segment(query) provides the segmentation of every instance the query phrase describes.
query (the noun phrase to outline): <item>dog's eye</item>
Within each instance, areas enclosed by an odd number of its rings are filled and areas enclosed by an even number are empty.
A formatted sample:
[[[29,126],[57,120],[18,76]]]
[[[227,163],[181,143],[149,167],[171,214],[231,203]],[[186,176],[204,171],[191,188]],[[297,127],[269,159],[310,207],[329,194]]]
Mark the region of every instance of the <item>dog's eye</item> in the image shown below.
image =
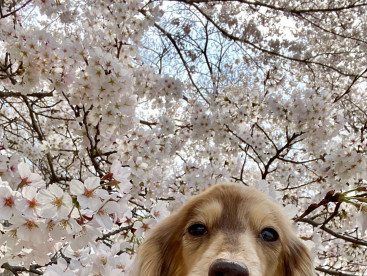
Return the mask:
[[[275,230],[272,228],[265,228],[261,231],[260,236],[260,238],[265,241],[268,242],[273,242],[279,239],[279,235],[276,230]]]
[[[197,236],[197,237],[205,235],[208,232],[206,226],[204,224],[200,224],[198,223],[192,225],[188,228],[188,232],[193,236]]]

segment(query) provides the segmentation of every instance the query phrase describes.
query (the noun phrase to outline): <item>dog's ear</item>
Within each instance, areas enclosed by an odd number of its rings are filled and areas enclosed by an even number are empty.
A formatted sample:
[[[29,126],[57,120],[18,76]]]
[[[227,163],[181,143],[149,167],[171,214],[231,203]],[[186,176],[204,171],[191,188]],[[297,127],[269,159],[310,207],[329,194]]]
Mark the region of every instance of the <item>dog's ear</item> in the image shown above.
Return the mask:
[[[290,238],[285,248],[285,252],[283,261],[284,271],[284,276],[311,276],[315,275],[315,272],[311,258],[310,253],[307,247],[295,236]]]
[[[154,227],[148,235],[148,238],[143,243],[138,250],[136,260],[133,266],[133,271],[130,276],[162,276],[183,275],[184,271],[184,267],[182,253],[182,237],[184,233],[184,226],[182,222],[183,218],[176,213],[167,218]]]

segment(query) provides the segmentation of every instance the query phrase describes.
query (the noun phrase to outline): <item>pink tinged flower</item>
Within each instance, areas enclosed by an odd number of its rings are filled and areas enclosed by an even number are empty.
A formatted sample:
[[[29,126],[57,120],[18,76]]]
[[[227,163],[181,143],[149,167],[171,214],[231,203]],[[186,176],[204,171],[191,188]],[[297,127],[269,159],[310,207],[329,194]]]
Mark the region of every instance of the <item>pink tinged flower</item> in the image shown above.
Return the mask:
[[[45,241],[45,230],[44,232],[45,227],[43,223],[34,219],[25,218],[21,217],[13,217],[10,221],[13,225],[13,226],[17,228],[17,235],[20,240],[29,241],[30,241],[36,244],[41,243]]]
[[[67,236],[67,232],[64,226],[65,226],[64,222],[63,221],[59,221],[59,222],[52,220],[47,221],[46,230],[49,233],[50,237],[54,240],[59,240],[66,236]]]
[[[113,174],[113,178],[121,182],[129,182],[129,180],[131,172],[129,168],[127,167],[122,167],[122,165],[120,161],[116,159],[117,160],[114,160],[111,166],[111,173]]]
[[[82,230],[82,228],[76,220],[72,218],[67,218],[69,219],[64,219],[58,222],[58,226],[65,230],[66,230],[67,233],[71,235],[74,235],[78,233]]]
[[[45,183],[39,174],[33,173],[31,171],[29,167],[26,163],[23,162],[18,165],[18,172],[20,176],[21,180],[21,181],[18,185],[20,188],[26,186],[33,186],[39,188],[45,187]]]
[[[108,192],[102,189],[97,189],[100,185],[100,177],[89,177],[83,183],[77,180],[72,180],[70,183],[70,191],[72,195],[77,195],[77,199],[79,203],[82,208],[88,208],[95,211],[100,207],[102,200],[108,197]]]
[[[0,235],[0,243],[2,246],[6,246],[8,248],[16,248],[19,244],[19,238],[18,238],[16,229],[12,229],[10,230],[5,232]],[[0,267],[4,262],[5,264],[4,258],[0,258]]]
[[[69,244],[64,250],[64,255],[72,260],[76,260],[79,262],[75,264],[78,266],[73,265],[75,269],[80,269],[81,265],[87,265],[90,258],[90,248],[88,247],[81,248],[77,250],[73,249]],[[70,265],[72,265],[71,262]]]
[[[131,266],[132,262],[131,256],[126,253],[122,253],[121,255],[115,258],[116,267],[121,271],[119,272],[128,272]]]
[[[114,160],[111,166],[111,172],[112,176],[118,183],[115,184],[121,194],[125,194],[130,193],[132,186],[130,179],[131,172],[130,168],[124,167],[122,167],[121,162],[118,160]]]
[[[92,227],[92,225],[84,224],[85,225],[81,225],[81,230],[73,235],[75,236],[70,244],[70,247],[74,250],[80,250],[90,243],[90,241],[95,241],[98,237],[102,237],[102,233],[97,229],[95,223]]]
[[[103,203],[103,204],[98,210],[95,216],[95,218],[98,224],[102,227],[106,229],[111,229],[113,225],[113,221],[112,217],[116,217],[116,215],[119,211],[119,205],[117,202],[111,201],[106,202],[108,203]]]
[[[136,230],[134,233],[136,237],[142,237],[143,234],[151,229],[151,228],[156,222],[156,220],[152,218],[148,218],[150,219],[146,219],[143,221],[136,221],[133,226]]]
[[[117,275],[115,274],[108,273],[106,272],[111,272],[116,266],[115,261],[115,257],[117,253],[118,253],[120,249],[120,245],[119,243],[113,244],[111,248],[102,243],[97,245],[99,246],[95,249],[95,254],[94,254],[90,256],[93,264],[93,272],[98,272],[103,275]]]
[[[156,204],[157,205],[153,207],[151,211],[151,215],[158,221],[160,221],[164,219],[166,217],[170,215],[170,212],[168,211],[167,206],[165,202],[160,201]]]
[[[128,219],[132,218],[132,214],[131,210],[127,204],[127,202],[124,197],[123,199],[118,200],[117,203],[119,206],[118,210],[118,214],[117,214],[120,220],[124,221]]]
[[[75,272],[68,270],[69,266],[69,265],[65,259],[61,258],[60,257],[57,261],[57,264],[50,265],[46,267],[46,270],[44,274],[42,275],[47,276],[57,276],[62,275],[67,276],[71,276],[75,275]]]
[[[41,190],[38,198],[40,203],[44,206],[42,206],[41,215],[42,217],[57,220],[63,219],[67,218],[72,208],[72,198],[59,187],[55,184],[51,184],[47,189]]]
[[[19,197],[20,197],[19,192],[13,191],[10,187],[6,186],[0,186],[0,219],[4,219],[7,220],[11,218],[13,214],[17,211],[16,208],[16,202]]]
[[[53,220],[50,220],[47,222],[46,229],[49,234],[53,240],[58,240],[68,236],[72,236],[78,233],[82,230],[82,228],[76,220],[72,218],[68,218],[66,219],[62,219],[57,221]]]
[[[32,186],[27,186],[22,189],[22,194],[23,198],[17,200],[17,209],[24,214],[25,217],[30,218],[34,218],[38,216],[40,214],[41,210],[41,204],[38,200],[37,195],[38,197],[37,188]]]

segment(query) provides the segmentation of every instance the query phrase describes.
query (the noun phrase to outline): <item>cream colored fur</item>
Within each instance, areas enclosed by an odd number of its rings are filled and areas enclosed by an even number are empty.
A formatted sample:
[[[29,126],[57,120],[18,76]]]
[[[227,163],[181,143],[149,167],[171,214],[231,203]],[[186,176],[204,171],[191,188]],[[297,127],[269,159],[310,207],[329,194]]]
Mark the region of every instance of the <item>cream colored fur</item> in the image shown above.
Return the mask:
[[[131,276],[207,276],[211,264],[218,259],[223,259],[243,264],[248,268],[249,276],[314,276],[314,270],[308,250],[292,230],[290,222],[283,213],[282,208],[269,199],[266,195],[252,188],[233,184],[218,184],[190,200],[175,213],[160,223],[150,232],[148,237],[139,249]],[[279,233],[279,240],[272,242],[267,242],[259,238],[260,231],[267,227],[271,227]],[[196,223],[204,224],[209,231],[201,237],[192,236],[188,231],[189,226]]]

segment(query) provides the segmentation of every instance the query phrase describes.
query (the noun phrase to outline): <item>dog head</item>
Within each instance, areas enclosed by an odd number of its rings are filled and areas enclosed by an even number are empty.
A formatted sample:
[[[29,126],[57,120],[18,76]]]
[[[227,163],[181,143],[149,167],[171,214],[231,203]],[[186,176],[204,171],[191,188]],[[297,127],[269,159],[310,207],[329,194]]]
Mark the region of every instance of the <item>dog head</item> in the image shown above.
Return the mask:
[[[282,208],[272,201],[266,196],[255,189],[234,184],[221,184],[216,185],[190,200],[174,214],[163,221],[154,228],[147,239],[139,249],[135,264],[133,275],[138,276],[234,276],[309,276],[314,275],[312,263],[308,250],[293,232],[289,221],[283,213]]]

